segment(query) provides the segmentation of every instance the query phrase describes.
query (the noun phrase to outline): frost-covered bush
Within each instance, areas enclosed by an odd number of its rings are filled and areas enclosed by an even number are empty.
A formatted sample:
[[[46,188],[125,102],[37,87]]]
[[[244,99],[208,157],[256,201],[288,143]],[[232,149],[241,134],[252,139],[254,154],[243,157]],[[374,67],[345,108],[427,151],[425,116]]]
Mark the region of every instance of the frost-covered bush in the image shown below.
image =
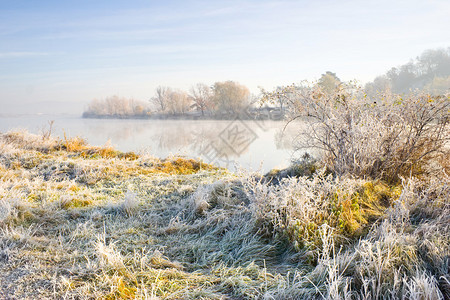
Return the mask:
[[[298,86],[294,85],[286,87],[280,92],[266,94],[266,99],[275,99],[282,96],[289,100],[289,111],[292,120],[300,118],[306,120],[307,126],[299,136],[298,147],[322,149],[324,162],[338,175],[348,174],[373,178],[381,178],[397,182],[401,176],[417,175],[429,173],[432,168],[438,168],[436,158],[441,157],[441,163],[449,158],[449,150],[446,144],[449,140],[450,102],[449,96],[432,96],[424,94],[404,95],[385,95],[374,98],[367,97],[361,89],[352,85],[342,85],[333,92],[326,92],[317,85],[302,84]],[[448,168],[448,162],[443,165]]]
[[[285,281],[280,281],[278,288],[266,292],[265,299],[448,299],[450,295],[450,271],[449,267],[450,247],[450,206],[448,200],[450,196],[449,176],[444,176],[440,179],[434,179],[427,182],[410,179],[405,181],[402,193],[392,208],[388,209],[385,217],[372,227],[366,235],[349,247],[340,248],[336,245],[332,227],[324,224],[318,228],[318,235],[323,246],[316,249],[317,264],[310,270],[287,275]]]
[[[357,237],[364,233],[366,227],[378,219],[398,196],[400,191],[398,187],[390,187],[378,181],[368,181],[352,179],[341,179],[328,174],[328,176],[323,168],[311,177],[286,178],[281,180],[278,184],[271,184],[251,177],[243,180],[243,184],[253,209],[254,216],[258,224],[259,231],[262,235],[277,237],[287,237],[297,250],[305,248],[323,247],[319,230],[320,226],[326,224],[332,228],[333,235],[340,243],[347,238]]]

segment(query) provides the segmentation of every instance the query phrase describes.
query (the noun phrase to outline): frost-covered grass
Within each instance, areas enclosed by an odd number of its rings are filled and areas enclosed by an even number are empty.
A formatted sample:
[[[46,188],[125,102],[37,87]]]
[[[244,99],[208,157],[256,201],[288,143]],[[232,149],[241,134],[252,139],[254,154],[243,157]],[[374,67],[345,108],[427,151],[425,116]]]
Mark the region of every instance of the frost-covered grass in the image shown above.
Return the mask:
[[[22,132],[0,134],[0,298],[59,299],[125,298],[132,299],[444,299],[450,295],[449,259],[450,255],[450,179],[444,172],[434,177],[404,179],[401,184],[389,185],[382,181],[338,177],[319,167],[298,167],[308,175],[277,179],[244,172],[237,175],[196,161],[180,158],[162,160],[132,153],[122,153],[111,148],[97,148],[89,146],[81,139],[56,140]]]

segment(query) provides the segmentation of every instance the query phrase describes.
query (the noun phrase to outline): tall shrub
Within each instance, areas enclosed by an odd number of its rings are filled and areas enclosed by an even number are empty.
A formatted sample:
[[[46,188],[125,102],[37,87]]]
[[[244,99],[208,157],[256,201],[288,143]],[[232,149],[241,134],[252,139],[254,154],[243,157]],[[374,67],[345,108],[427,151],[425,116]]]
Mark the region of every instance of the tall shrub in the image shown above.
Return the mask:
[[[350,84],[342,85],[334,92],[326,92],[318,85],[290,85],[283,89],[283,93],[289,94],[291,121],[299,118],[306,121],[306,126],[300,133],[297,148],[312,147],[322,150],[324,162],[338,175],[349,175],[372,178],[381,178],[396,182],[400,176],[425,174],[435,167],[439,156],[443,162],[450,157],[448,145],[449,140],[450,102],[449,96],[432,96],[425,94],[398,95],[392,94],[369,98],[360,88]],[[272,99],[274,95],[266,92],[265,99]]]

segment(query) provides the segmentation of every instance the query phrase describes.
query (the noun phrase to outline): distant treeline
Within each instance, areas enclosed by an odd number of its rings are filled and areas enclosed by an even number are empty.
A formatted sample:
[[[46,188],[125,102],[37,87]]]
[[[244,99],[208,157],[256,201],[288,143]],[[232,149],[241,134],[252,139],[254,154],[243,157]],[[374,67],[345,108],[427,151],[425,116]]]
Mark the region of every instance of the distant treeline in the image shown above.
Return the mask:
[[[286,114],[293,109],[290,93],[286,93],[286,89],[279,87],[272,91],[270,103],[251,95],[249,89],[245,86],[233,81],[215,82],[212,86],[201,83],[192,86],[189,91],[185,91],[163,86],[156,87],[154,96],[147,102],[115,96],[100,100],[92,100],[83,114],[87,118],[141,118],[172,119],[176,118],[187,119],[231,119],[237,116],[243,119],[283,119]],[[381,93],[407,94],[416,90],[420,90],[433,94],[446,94],[450,92],[450,48],[443,49],[428,50],[408,63],[391,69],[383,75],[376,77],[374,81],[366,84],[364,91],[368,96],[375,96]],[[315,83],[324,93],[334,93],[343,83],[334,72],[328,71]],[[267,91],[261,90],[262,96],[267,95]],[[264,105],[251,105],[257,102]]]
[[[98,99],[92,100],[83,114],[83,117],[113,117],[117,118],[138,117],[147,117],[150,113],[150,109],[147,103],[133,99],[130,99],[116,96],[112,96],[102,100]]]
[[[399,94],[408,93],[415,90],[422,90],[434,94],[444,94],[449,92],[450,88],[450,47],[443,49],[434,49],[425,51],[419,56],[407,63],[398,67],[393,67],[383,75],[376,77],[374,81],[366,84],[365,88],[367,93],[382,92],[387,90]]]
[[[245,86],[232,81],[226,81],[224,82],[217,82],[210,86],[200,83],[192,87],[188,92],[167,87],[161,86],[157,87],[154,95],[148,103],[115,96],[100,100],[97,99],[90,102],[82,117],[127,118],[191,118],[195,119],[202,118],[210,118],[225,119],[237,116],[245,118],[257,118],[258,110],[249,107],[256,100],[251,95],[249,89]],[[271,109],[266,108],[262,110],[270,113]]]

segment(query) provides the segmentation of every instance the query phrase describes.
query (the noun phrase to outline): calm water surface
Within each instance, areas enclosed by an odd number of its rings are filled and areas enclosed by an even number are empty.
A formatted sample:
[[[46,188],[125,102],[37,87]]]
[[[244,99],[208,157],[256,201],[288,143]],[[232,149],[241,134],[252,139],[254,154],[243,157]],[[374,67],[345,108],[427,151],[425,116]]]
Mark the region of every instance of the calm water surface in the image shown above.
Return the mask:
[[[49,115],[23,115],[17,116],[0,117],[0,131],[5,132],[10,130],[25,129],[33,133],[39,134],[48,129],[48,121],[54,120],[52,136],[64,137],[64,133],[69,137],[79,136],[84,138],[92,145],[101,146],[109,143],[117,149],[123,151],[147,152],[157,157],[163,158],[174,155],[180,155],[200,159],[234,170],[239,167],[255,170],[267,171],[274,168],[282,168],[288,166],[292,158],[297,157],[302,154],[293,150],[292,143],[298,129],[291,125],[283,132],[284,122],[278,121],[242,121],[238,120],[230,121],[204,120],[200,121],[184,120],[123,120],[101,119],[83,119],[77,116]]]

